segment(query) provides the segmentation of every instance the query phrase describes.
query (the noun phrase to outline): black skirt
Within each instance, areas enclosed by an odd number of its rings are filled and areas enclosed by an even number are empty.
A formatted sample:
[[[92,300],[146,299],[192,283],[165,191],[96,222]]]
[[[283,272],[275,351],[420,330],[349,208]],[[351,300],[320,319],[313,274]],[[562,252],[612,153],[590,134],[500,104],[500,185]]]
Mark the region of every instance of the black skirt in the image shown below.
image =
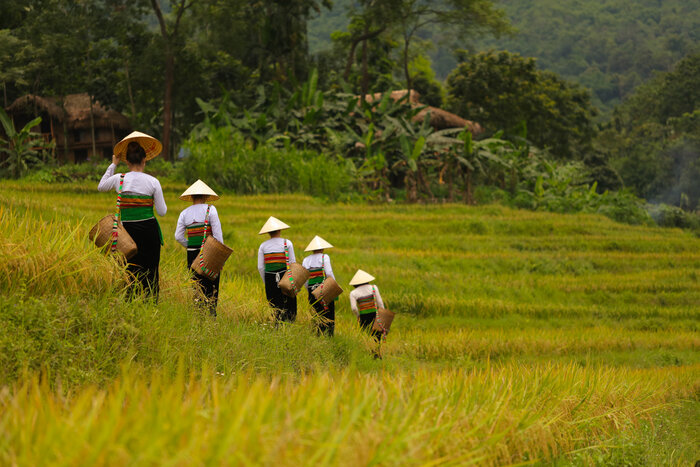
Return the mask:
[[[196,283],[196,286],[200,288],[204,297],[204,301],[203,305],[207,308],[212,316],[216,316],[216,309],[218,301],[218,295],[220,280],[220,275],[215,279],[213,280],[201,275],[190,269],[190,265],[198,256],[200,252],[199,247],[195,250],[187,249],[187,267],[190,271]],[[195,303],[200,304],[197,297],[195,295]]]
[[[334,335],[335,303],[333,300],[325,306],[320,300],[318,302],[312,294],[313,288],[307,287],[309,303],[312,305],[317,315],[316,324],[317,334],[325,334],[332,337]]]
[[[375,320],[376,316],[376,312],[372,312],[370,313],[360,314],[359,318],[359,322],[360,326],[364,331],[369,333],[377,342],[380,342],[382,337],[382,332],[378,331],[372,330],[372,326]]]
[[[265,290],[268,303],[274,308],[276,321],[294,322],[297,314],[297,299],[284,295],[278,285],[278,281],[284,275],[285,271],[284,269],[278,272],[265,272]]]
[[[123,222],[124,227],[136,244],[138,249],[137,254],[129,260],[127,270],[131,276],[130,297],[142,291],[148,296],[155,298],[157,301],[159,289],[159,266],[161,247],[160,233],[158,223],[154,217],[143,221],[133,221]]]

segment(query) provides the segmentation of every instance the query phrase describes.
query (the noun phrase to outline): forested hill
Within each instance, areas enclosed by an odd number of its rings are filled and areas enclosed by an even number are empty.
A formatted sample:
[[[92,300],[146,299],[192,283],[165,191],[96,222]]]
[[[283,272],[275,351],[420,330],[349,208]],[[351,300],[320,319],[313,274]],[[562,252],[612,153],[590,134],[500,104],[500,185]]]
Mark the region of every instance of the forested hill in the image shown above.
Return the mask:
[[[484,50],[492,48],[503,49],[538,58],[539,68],[548,69],[592,89],[594,103],[603,110],[608,110],[635,87],[653,75],[654,71],[669,71],[678,60],[700,46],[700,0],[533,0],[525,2],[521,0],[495,0],[496,4],[503,8],[518,31],[512,38],[484,38],[473,44],[455,44],[456,47]],[[334,0],[333,10],[324,12],[322,17],[309,23],[309,40],[312,52],[325,48],[330,44],[330,32],[346,26],[345,12],[353,0]],[[433,65],[438,76],[444,78],[455,65],[447,45],[432,51]]]

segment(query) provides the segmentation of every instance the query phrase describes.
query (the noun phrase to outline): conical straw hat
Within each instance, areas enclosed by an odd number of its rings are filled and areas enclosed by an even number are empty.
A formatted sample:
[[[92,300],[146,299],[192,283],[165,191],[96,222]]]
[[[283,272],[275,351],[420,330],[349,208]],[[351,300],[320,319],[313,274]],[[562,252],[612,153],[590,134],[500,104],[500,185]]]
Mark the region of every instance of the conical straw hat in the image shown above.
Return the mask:
[[[195,183],[194,183],[178,198],[185,201],[192,201],[193,195],[207,195],[206,202],[217,201],[219,197],[207,184],[202,181],[198,179]]]
[[[275,231],[289,228],[289,226],[283,222],[276,218],[271,216],[263,226],[258,234],[262,234]]]
[[[315,236],[306,248],[305,251],[312,251],[324,249],[329,248],[334,248],[331,244],[319,236]]]
[[[153,137],[137,131],[134,131],[115,145],[113,154],[119,156],[122,161],[126,159],[126,150],[129,143],[136,140],[146,152],[146,161],[154,158],[160,154],[162,150],[162,145],[160,141]]]
[[[376,278],[359,268],[349,283],[351,285],[358,285],[368,283],[374,280]]]

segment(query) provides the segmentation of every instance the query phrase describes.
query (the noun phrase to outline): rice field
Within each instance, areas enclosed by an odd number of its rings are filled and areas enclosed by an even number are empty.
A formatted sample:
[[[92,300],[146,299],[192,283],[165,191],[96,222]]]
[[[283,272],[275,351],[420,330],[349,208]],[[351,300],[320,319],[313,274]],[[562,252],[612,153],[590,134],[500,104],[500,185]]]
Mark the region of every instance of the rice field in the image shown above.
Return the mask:
[[[124,302],[123,265],[95,250],[86,237],[91,225],[114,208],[114,195],[98,193],[92,184],[51,185],[4,181],[0,188],[0,434],[0,465],[230,464],[241,465],[688,465],[700,458],[700,238],[681,230],[619,224],[597,215],[564,215],[514,210],[499,206],[333,204],[299,195],[243,197],[225,194],[217,203],[226,243],[234,249],[222,276],[218,318],[213,321],[192,308],[184,251],[172,237],[179,212],[188,205],[176,198],[187,186],[164,183],[168,214],[159,219],[166,239],[161,259],[161,296],[158,305],[145,301]],[[286,222],[300,262],[307,243],[318,234],[336,246],[329,252],[338,282],[345,290],[336,306],[336,337],[316,338],[304,291],[297,324],[274,328],[256,267],[259,228],[271,214]],[[370,358],[371,341],[357,330],[347,299],[349,279],[359,267],[373,274],[387,306],[398,313],[379,361]]]

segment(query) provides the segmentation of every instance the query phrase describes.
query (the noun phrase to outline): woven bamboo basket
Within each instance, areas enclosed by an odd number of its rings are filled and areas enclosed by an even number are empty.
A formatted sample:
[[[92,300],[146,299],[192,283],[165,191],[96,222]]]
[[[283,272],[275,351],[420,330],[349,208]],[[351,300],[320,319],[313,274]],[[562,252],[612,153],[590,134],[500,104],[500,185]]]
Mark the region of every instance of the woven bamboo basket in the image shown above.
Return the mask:
[[[389,331],[392,323],[395,316],[395,313],[385,308],[378,308],[377,311],[376,317],[373,323],[372,330],[380,332],[384,330]]]
[[[92,228],[88,234],[90,239],[94,242],[97,247],[102,248],[111,245],[112,238],[113,224],[115,216],[112,214],[104,217],[96,224]],[[120,221],[117,230],[118,235],[116,248],[118,252],[124,255],[127,260],[137,254],[137,247],[133,239],[125,229]],[[105,248],[106,252],[110,252],[110,248]]]
[[[283,294],[290,297],[295,297],[303,287],[304,283],[308,280],[310,272],[299,263],[290,263],[289,268],[285,273],[278,283],[279,286]],[[293,280],[294,281],[290,281],[290,273]]]
[[[217,278],[221,272],[225,263],[234,250],[220,242],[211,236],[207,236],[201,249],[200,254],[196,256],[190,266],[197,274],[213,279]],[[203,257],[203,264],[200,264],[200,255]]]
[[[327,277],[321,284],[312,291],[312,294],[316,300],[322,299],[325,303],[329,303],[339,296],[343,291],[343,290],[332,277]]]

